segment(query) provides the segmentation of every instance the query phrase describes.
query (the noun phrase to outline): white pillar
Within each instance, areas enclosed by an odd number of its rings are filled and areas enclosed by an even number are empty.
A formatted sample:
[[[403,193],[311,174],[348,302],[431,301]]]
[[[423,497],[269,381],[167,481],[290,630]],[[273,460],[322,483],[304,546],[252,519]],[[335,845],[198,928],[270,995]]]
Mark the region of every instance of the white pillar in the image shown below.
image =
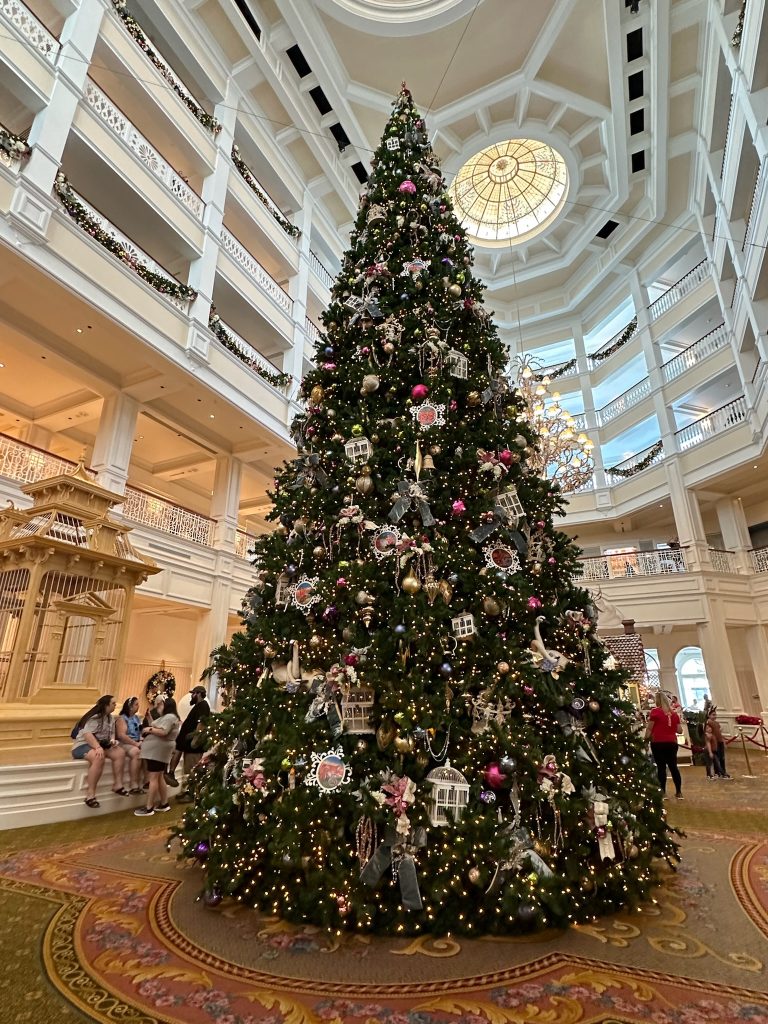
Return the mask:
[[[233,556],[222,553],[219,557],[218,573],[212,587],[211,607],[201,616],[196,635],[193,657],[192,672],[193,685],[199,678],[201,674],[211,663],[211,652],[226,642],[231,595],[231,581],[233,570]]]
[[[744,514],[742,501],[737,498],[726,497],[717,501],[716,510],[719,525],[725,549],[734,552],[738,570],[744,574],[751,574],[752,570],[749,553],[751,546],[751,541],[746,518]]]
[[[214,547],[220,550],[233,551],[238,520],[242,475],[242,462],[230,454],[218,454],[216,460],[214,491],[211,502],[211,518],[215,521],[214,538]]]
[[[586,426],[585,432],[593,442],[595,446],[592,453],[594,465],[595,489],[607,488],[608,484],[606,479],[601,446],[597,439],[599,428],[597,413],[595,406],[583,333],[583,326],[579,322],[572,325],[572,329],[579,380],[579,386],[582,393]]]
[[[139,405],[137,401],[123,393],[115,393],[104,400],[91,460],[92,468],[97,471],[97,480],[99,484],[110,490],[121,493],[125,491],[136,430]]]
[[[687,549],[685,553],[687,565],[692,569],[710,568],[709,550],[698,501],[696,494],[685,486],[679,464],[675,458],[664,463],[679,544]]]
[[[702,652],[713,702],[724,711],[738,714],[744,711],[738,677],[732,655],[728,633],[725,623],[725,610],[721,601],[709,596],[706,600],[709,614],[708,622],[697,625],[699,642]]]
[[[745,629],[747,649],[751,662],[755,678],[755,690],[760,707],[760,711],[768,723],[768,639],[765,626],[759,624]]]
[[[295,218],[295,222],[302,232],[299,241],[299,265],[297,274],[291,279],[288,290],[293,302],[292,348],[284,361],[284,371],[290,374],[294,381],[294,389],[303,376],[303,365],[306,336],[305,323],[307,312],[307,298],[309,277],[310,239],[312,223],[313,199],[309,191],[305,190],[302,208]]]

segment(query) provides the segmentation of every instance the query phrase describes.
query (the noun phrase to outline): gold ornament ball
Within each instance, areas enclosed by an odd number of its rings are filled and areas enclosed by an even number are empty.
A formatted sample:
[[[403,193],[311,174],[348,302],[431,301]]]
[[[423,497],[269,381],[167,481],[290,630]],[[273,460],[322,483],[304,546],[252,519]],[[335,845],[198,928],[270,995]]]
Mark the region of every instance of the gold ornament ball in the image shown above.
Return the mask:
[[[274,658],[277,653],[275,647],[270,644],[266,644],[264,648],[264,654],[266,658]]]
[[[363,395],[373,394],[380,386],[380,380],[378,376],[374,374],[368,374],[363,377],[360,392]]]
[[[473,884],[478,884],[481,877],[481,873],[477,867],[473,867],[469,869],[468,874],[469,881]]]
[[[588,706],[591,711],[596,712],[600,710],[600,705],[598,701],[593,699],[594,700],[590,700]]]
[[[309,640],[309,646],[312,648],[316,648],[320,646],[321,642],[321,638],[317,634],[313,634]]]
[[[310,395],[310,403],[313,405],[319,405],[322,403],[324,396],[324,391],[323,386],[317,385],[312,388]]]
[[[504,661],[500,661],[497,665],[497,670],[501,675],[505,675],[509,673],[510,669],[509,663]]]
[[[631,859],[636,859],[639,854],[639,848],[633,844],[630,848],[628,852]]]
[[[467,399],[467,404],[471,407],[475,407],[479,405],[481,401],[481,397],[479,392],[475,390],[468,392]]]
[[[314,547],[312,552],[313,556],[317,559],[322,559],[325,555],[325,548],[319,544],[318,546]]]
[[[370,475],[361,474],[355,481],[355,486],[358,492],[364,495],[366,495],[372,492],[374,488],[374,483]]]
[[[455,297],[460,297],[462,293],[461,285],[454,283],[449,286],[448,290],[449,294]]]
[[[421,590],[421,583],[415,575],[410,571],[403,580],[401,586],[403,590],[406,593],[413,596]]]
[[[394,747],[397,753],[402,754],[412,753],[414,747],[414,741],[412,737],[407,735],[397,735],[394,740]]]
[[[490,616],[498,616],[501,612],[501,604],[493,597],[487,596],[483,598],[482,606],[485,613]]]
[[[391,342],[385,342],[382,347],[384,352],[389,355],[395,352],[395,345]]]

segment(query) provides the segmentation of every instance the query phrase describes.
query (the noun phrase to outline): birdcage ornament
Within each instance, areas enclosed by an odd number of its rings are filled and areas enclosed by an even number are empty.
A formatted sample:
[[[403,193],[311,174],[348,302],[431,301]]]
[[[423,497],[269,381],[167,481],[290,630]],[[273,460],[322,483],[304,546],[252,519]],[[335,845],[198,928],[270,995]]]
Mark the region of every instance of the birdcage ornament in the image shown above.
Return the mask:
[[[386,211],[385,207],[379,204],[372,204],[367,215],[367,224],[371,226],[382,223],[386,220]]]
[[[462,353],[454,349],[450,349],[445,357],[445,361],[451,375],[460,379],[468,379],[468,358]]]
[[[454,636],[460,640],[466,639],[474,635],[476,631],[474,617],[472,613],[462,612],[460,615],[453,617],[451,621]]]
[[[367,461],[371,456],[373,449],[371,442],[365,437],[357,437],[351,439],[345,443],[344,448],[346,456],[352,463],[363,462]]]
[[[375,701],[375,691],[365,687],[351,687],[343,692],[341,699],[341,715],[344,732],[351,735],[374,734],[375,730],[371,722],[371,714]]]
[[[425,780],[432,788],[427,800],[427,810],[433,826],[445,826],[460,818],[468,804],[469,796],[469,785],[465,776],[446,761],[443,765],[436,768],[427,775]]]
[[[288,573],[284,572],[278,576],[276,583],[275,602],[275,606],[287,606],[291,599],[291,578]]]
[[[386,138],[386,146],[387,150],[392,151],[400,151],[400,140],[397,136]]]
[[[496,496],[495,503],[499,514],[504,515],[512,526],[516,525],[519,519],[524,516],[524,509],[517,492],[516,488],[513,486]]]

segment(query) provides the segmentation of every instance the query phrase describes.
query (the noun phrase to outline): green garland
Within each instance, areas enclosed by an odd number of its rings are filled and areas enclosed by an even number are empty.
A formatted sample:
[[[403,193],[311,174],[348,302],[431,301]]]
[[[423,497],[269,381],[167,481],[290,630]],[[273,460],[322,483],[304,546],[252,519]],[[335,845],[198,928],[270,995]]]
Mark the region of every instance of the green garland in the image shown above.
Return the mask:
[[[625,479],[633,476],[649,467],[655,458],[663,449],[663,441],[659,440],[651,448],[647,454],[641,461],[630,467],[623,469],[616,467],[606,470],[610,474]]]
[[[3,150],[15,159],[22,160],[29,156],[31,149],[27,141],[20,136],[13,133],[0,125],[0,150]]]
[[[190,301],[196,298],[197,292],[187,285],[176,281],[152,270],[145,264],[137,261],[120,243],[113,235],[103,229],[97,220],[87,210],[77,198],[63,172],[59,172],[54,185],[54,189],[66,211],[73,220],[96,241],[114,255],[160,293],[177,299]]]
[[[741,43],[746,9],[746,0],[742,0],[741,6],[738,18],[737,26],[731,41],[731,45],[735,48],[739,48]]]
[[[280,389],[285,387],[291,380],[290,375],[278,370],[269,371],[258,362],[250,358],[237,343],[223,325],[219,316],[212,306],[209,318],[209,328],[226,349],[232,353],[256,373],[274,387]]]
[[[163,60],[154,51],[139,24],[130,14],[127,9],[126,0],[112,0],[117,16],[122,20],[125,27],[141,49],[199,122],[214,135],[218,134],[223,126],[190,97],[186,93]]]
[[[542,381],[545,376],[552,380],[560,378],[575,368],[577,364],[576,358],[573,358],[552,372],[546,373],[535,373],[532,378],[538,382]]]
[[[293,238],[298,238],[301,234],[301,230],[278,211],[274,208],[274,204],[258,184],[247,164],[240,158],[238,147],[233,144],[231,154],[234,165],[249,186],[284,231]]]
[[[619,338],[614,343],[604,350],[600,350],[590,355],[591,362],[601,362],[608,358],[626,344],[634,334],[637,328],[637,316],[635,316],[626,327]]]

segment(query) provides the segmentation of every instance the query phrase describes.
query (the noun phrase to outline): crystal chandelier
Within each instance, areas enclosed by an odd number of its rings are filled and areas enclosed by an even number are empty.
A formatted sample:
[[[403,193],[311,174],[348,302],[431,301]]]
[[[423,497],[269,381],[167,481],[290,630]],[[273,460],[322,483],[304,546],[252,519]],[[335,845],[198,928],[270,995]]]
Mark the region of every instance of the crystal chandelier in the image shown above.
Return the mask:
[[[549,391],[551,380],[538,365],[525,356],[518,356],[513,366],[514,383],[524,403],[520,418],[528,423],[538,436],[538,444],[529,457],[529,463],[539,476],[557,483],[563,492],[576,492],[591,483],[594,468],[593,452],[594,444],[587,435],[577,430],[574,417],[559,405],[560,393]]]

